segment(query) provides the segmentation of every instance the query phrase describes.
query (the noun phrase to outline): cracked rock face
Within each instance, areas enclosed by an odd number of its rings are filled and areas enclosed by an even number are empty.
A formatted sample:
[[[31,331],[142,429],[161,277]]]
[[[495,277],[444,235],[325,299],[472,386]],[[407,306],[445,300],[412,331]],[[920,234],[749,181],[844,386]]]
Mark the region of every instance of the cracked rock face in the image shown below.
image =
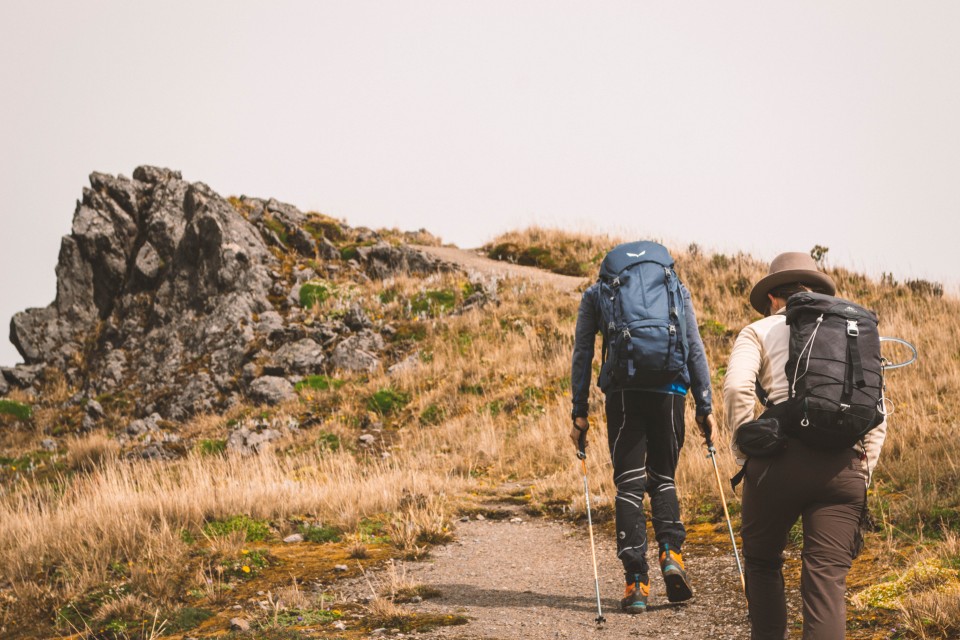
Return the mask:
[[[73,380],[88,380],[86,392],[91,396],[135,388],[143,402],[143,411],[178,420],[198,411],[220,408],[225,397],[238,390],[234,378],[242,366],[247,344],[253,337],[254,314],[273,310],[267,296],[276,259],[265,246],[259,231],[230,204],[202,183],[186,183],[177,172],[151,167],[139,167],[131,179],[94,173],[75,212],[71,234],[62,239],[57,275],[57,298],[49,307],[16,313],[11,323],[11,339],[27,363],[59,367]],[[82,363],[70,354],[90,353]]]
[[[434,273],[453,268],[408,246],[387,244],[376,231],[350,228],[320,214],[304,214],[291,204],[245,197],[228,201],[202,183],[184,181],[178,171],[142,165],[131,178],[94,173],[75,210],[70,234],[62,239],[57,268],[57,295],[48,307],[20,312],[11,319],[10,338],[26,362],[0,371],[0,395],[15,387],[31,389],[51,368],[63,374],[69,384],[81,387],[79,397],[112,396],[130,406],[137,417],[181,421],[198,413],[220,411],[243,400],[273,405],[297,397],[291,379],[338,370],[369,371],[381,368],[388,326],[376,326],[360,307],[351,307],[345,318],[306,323],[298,293],[302,283],[334,276],[363,279]],[[355,260],[344,262],[332,239],[346,243],[360,243]],[[279,257],[295,257],[296,269],[284,270]],[[84,424],[91,429],[102,416],[87,413]]]

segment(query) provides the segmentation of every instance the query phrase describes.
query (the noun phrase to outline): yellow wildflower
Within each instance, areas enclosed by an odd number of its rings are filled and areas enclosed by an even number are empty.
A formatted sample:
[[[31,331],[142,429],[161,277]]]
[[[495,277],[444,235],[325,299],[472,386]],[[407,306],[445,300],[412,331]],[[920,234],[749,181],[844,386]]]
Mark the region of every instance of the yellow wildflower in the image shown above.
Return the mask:
[[[251,570],[249,566],[245,565],[243,566],[242,567],[242,571],[245,573],[250,573]]]

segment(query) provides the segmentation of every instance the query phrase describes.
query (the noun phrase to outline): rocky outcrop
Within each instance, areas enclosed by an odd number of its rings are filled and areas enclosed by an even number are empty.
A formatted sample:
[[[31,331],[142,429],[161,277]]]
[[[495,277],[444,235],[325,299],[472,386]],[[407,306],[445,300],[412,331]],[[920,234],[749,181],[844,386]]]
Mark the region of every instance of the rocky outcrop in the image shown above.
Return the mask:
[[[303,376],[341,370],[368,371],[380,368],[386,327],[377,327],[360,307],[351,307],[342,318],[323,323],[305,322],[300,289],[328,278],[385,278],[405,273],[428,274],[453,268],[406,245],[392,245],[370,229],[354,229],[319,214],[305,214],[290,204],[254,198],[225,199],[203,184],[186,182],[178,171],[146,166],[135,169],[132,178],[94,173],[76,208],[70,235],[63,237],[57,265],[57,296],[49,307],[18,312],[11,321],[10,337],[26,363],[0,371],[0,395],[9,387],[31,388],[51,368],[63,373],[71,386],[80,386],[82,398],[121,396],[137,416],[179,421],[199,412],[217,411],[243,400],[275,404],[295,397],[293,384]],[[103,415],[86,405],[84,428],[94,428]]]

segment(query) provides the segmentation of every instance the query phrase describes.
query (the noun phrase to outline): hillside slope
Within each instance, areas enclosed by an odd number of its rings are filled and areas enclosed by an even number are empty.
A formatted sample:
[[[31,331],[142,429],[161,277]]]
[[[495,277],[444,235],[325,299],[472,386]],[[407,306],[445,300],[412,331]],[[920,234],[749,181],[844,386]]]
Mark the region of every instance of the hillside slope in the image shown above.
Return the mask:
[[[221,197],[199,183],[187,183],[175,172],[143,166],[130,179],[94,174],[61,251],[57,299],[50,307],[17,315],[12,333],[28,364],[3,371],[0,381],[0,635],[47,638],[77,630],[102,638],[152,637],[143,620],[166,621],[166,633],[211,637],[227,634],[232,616],[245,619],[261,637],[364,637],[377,627],[420,628],[458,622],[455,600],[438,599],[439,608],[398,606],[395,589],[378,588],[369,603],[340,598],[338,585],[395,557],[421,558],[469,528],[453,529],[459,517],[503,511],[504,502],[522,509],[523,518],[557,518],[583,526],[582,483],[569,446],[569,361],[579,289],[616,239],[537,229],[512,233],[486,248],[496,261],[448,247],[423,232],[360,229],[268,199]],[[880,311],[882,333],[910,339],[922,352],[918,365],[890,373],[887,382],[896,410],[869,502],[878,527],[850,582],[856,603],[849,637],[883,637],[890,632],[940,638],[960,630],[958,587],[960,504],[955,433],[960,402],[960,305],[932,283],[875,281],[839,268],[829,269],[842,293]],[[747,256],[708,255],[693,245],[672,252],[693,296],[718,392],[735,333],[755,317],[744,296],[767,266]],[[727,589],[731,571],[712,468],[691,437],[681,456],[678,480],[686,520],[704,527],[703,566],[726,566],[704,590]],[[597,526],[609,526],[613,492],[608,463],[598,449],[588,462]],[[561,573],[583,559],[583,539],[562,537],[571,543],[541,561]],[[512,558],[527,553],[496,534],[488,543]],[[725,449],[720,455],[721,473],[732,475],[733,463]],[[481,575],[457,584],[492,590]],[[599,392],[591,400],[592,416],[603,414]],[[721,623],[704,609],[698,624]],[[471,609],[481,626],[489,609]],[[601,443],[606,433],[601,419],[594,433]],[[890,584],[876,593],[867,587],[887,580]]]

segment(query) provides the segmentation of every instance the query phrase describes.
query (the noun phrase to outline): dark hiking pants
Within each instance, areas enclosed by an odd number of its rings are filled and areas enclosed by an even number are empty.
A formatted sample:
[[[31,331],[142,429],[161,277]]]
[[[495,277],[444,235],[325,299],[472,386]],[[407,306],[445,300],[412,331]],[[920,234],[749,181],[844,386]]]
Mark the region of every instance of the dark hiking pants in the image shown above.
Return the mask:
[[[777,457],[749,459],[747,463],[742,502],[742,534],[746,581],[753,640],[781,640],[787,637],[787,618],[782,571],[783,553],[790,529],[798,517],[802,519],[803,535],[801,590],[803,605],[803,639],[841,640],[845,637],[846,619],[845,591],[847,574],[861,543],[859,526],[866,498],[866,471],[858,453],[852,448],[836,451],[813,450],[794,439],[790,439],[787,449]]]
[[[682,523],[674,479],[679,453],[684,437],[684,397],[673,394],[644,391],[611,391],[606,397],[606,410],[609,444],[617,491],[616,502],[617,551],[627,577],[639,574],[642,580],[648,580],[646,519],[643,507],[643,496],[649,493],[654,531],[659,545],[669,544],[678,551],[685,539],[685,530]]]

